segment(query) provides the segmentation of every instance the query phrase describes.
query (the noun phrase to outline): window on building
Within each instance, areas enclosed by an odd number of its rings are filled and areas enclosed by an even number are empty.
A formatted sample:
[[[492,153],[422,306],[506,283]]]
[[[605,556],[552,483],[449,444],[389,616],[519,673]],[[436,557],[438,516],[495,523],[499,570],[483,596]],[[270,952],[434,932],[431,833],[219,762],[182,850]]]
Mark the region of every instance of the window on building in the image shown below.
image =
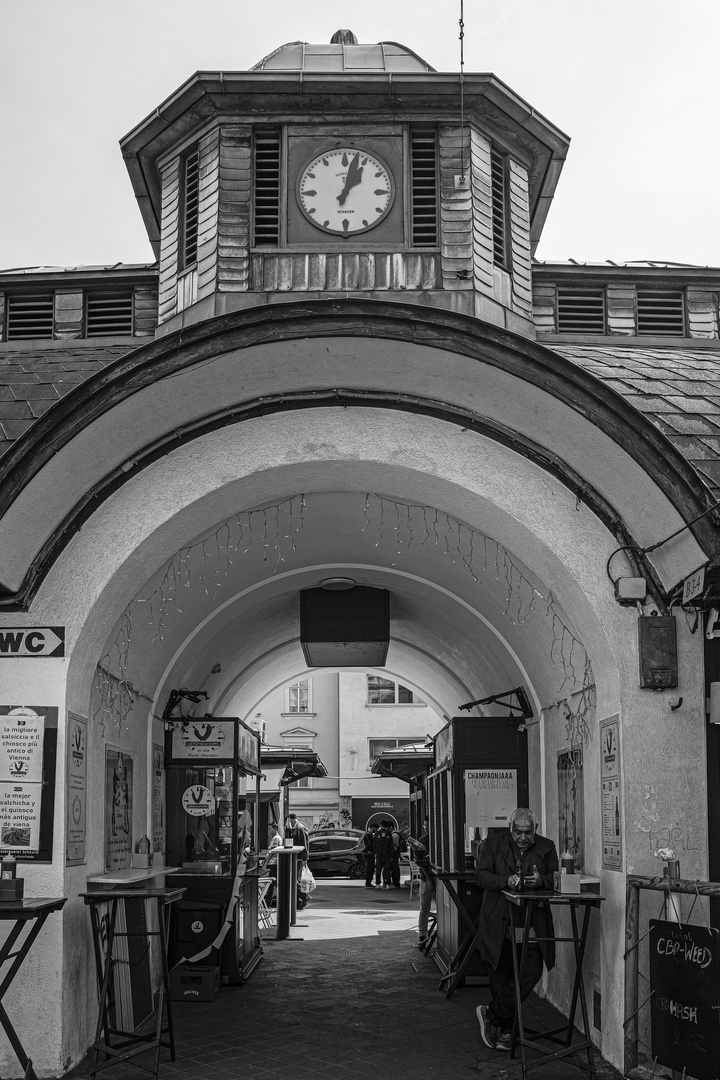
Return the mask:
[[[683,291],[638,289],[637,288],[637,335],[666,336],[685,336],[686,330],[684,295]]]
[[[438,168],[437,135],[435,129],[413,129],[410,134],[411,182],[411,212],[412,246],[417,247],[438,247]]]
[[[9,296],[7,302],[7,340],[31,339],[36,338],[49,339],[53,338],[54,322],[54,294],[50,293],[23,293]]]
[[[310,788],[310,776],[305,776],[294,782],[293,786],[300,788]],[[290,763],[293,770],[300,772],[304,770],[307,766],[305,762],[299,761],[294,761]]]
[[[495,265],[509,271],[511,265],[510,252],[509,176],[509,158],[493,148],[491,154],[491,191],[492,213],[493,247],[493,260]]]
[[[185,269],[197,262],[199,209],[199,151],[195,149],[186,155],[182,160],[182,174],[181,178],[182,206],[181,268]]]
[[[557,288],[557,329],[559,333],[605,334],[606,330],[605,289]]]
[[[399,747],[417,744],[423,744],[425,740],[423,736],[417,736],[415,737],[387,738],[382,738],[368,739],[368,750],[369,768],[371,769],[380,754],[387,750],[395,749]]]
[[[309,713],[311,710],[311,679],[303,679],[291,684],[286,691],[286,713]]]
[[[253,245],[277,247],[280,241],[281,173],[281,133],[279,129],[265,131],[259,130],[255,132],[253,162],[254,194],[254,212]]]
[[[367,705],[388,705],[425,704],[423,700],[410,689],[396,682],[372,675],[367,675]]]
[[[131,336],[133,332],[133,289],[122,289],[120,290],[95,290],[86,292],[86,336]]]

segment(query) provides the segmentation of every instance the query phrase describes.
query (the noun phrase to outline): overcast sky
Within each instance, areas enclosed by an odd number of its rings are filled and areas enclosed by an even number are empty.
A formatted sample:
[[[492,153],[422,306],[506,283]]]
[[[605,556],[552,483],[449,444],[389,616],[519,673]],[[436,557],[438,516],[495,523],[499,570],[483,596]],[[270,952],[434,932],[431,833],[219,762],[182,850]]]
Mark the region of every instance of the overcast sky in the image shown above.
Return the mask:
[[[152,255],[117,142],[197,70],[245,70],[282,43],[293,41],[327,42],[338,27],[349,27],[361,42],[398,41],[417,52],[439,71],[458,71],[460,0],[366,0],[354,4],[315,0],[0,0],[0,126],[0,267],[152,261]],[[493,72],[573,140],[538,252],[540,259],[589,261],[646,259],[720,266],[720,218],[717,193],[720,156],[717,115],[720,99],[720,2],[712,0],[465,0],[465,71]]]

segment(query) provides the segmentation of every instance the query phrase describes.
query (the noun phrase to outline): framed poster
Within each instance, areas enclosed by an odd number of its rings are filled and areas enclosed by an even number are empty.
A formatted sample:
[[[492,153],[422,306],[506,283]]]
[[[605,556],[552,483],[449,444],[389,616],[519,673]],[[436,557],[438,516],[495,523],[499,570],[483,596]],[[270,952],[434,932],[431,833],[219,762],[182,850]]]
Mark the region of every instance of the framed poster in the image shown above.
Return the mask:
[[[600,725],[601,771],[602,865],[604,869],[622,871],[623,859],[622,825],[621,770],[619,735],[619,716],[615,715],[602,721]]]
[[[1,705],[0,710],[0,857],[11,852],[18,861],[52,862],[58,709],[54,707],[37,706]]]
[[[152,750],[153,814],[153,852],[162,852],[164,848],[164,826],[165,810],[164,787],[164,746],[154,743]]]
[[[66,830],[66,865],[84,864],[86,856],[86,800],[87,766],[86,741],[87,737],[87,719],[68,713],[66,748],[66,811],[67,815]]]
[[[576,872],[582,871],[584,867],[584,801],[583,778],[583,756],[582,749],[559,751],[557,759],[558,793],[558,825],[559,851],[563,853],[567,852],[574,856]]]
[[[133,760],[131,756],[113,747],[106,747],[105,813],[105,858],[106,872],[131,867],[132,847]]]

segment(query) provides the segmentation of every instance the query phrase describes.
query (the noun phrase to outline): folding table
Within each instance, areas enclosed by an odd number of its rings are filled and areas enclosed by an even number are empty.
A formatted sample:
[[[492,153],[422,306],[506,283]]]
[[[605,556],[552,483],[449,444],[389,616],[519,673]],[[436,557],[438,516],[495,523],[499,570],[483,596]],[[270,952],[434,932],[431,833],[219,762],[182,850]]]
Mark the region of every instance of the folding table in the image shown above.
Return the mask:
[[[464,904],[457,887],[460,882],[475,882],[474,872],[453,872],[440,870],[433,868],[431,872],[444,886],[458,912],[464,928],[464,934],[454,955],[451,959],[448,971],[440,980],[439,989],[446,990],[446,997],[450,998],[463,977],[474,952],[479,914],[474,918],[468,911]]]
[[[66,901],[66,898],[26,898],[16,902],[0,904],[0,921],[14,920],[15,924],[0,949],[0,971],[7,960],[14,961],[0,983],[0,1022],[21,1065],[25,1080],[38,1080],[31,1061],[26,1053],[3,1005],[2,1000],[22,966],[24,960],[50,913],[61,910]],[[33,923],[16,951],[12,951],[21,936],[24,926]]]
[[[604,897],[596,893],[564,894],[542,890],[527,890],[519,893],[508,889],[501,893],[509,902],[511,939],[516,942],[516,915],[522,913],[522,947],[519,961],[516,948],[512,949],[516,998],[516,1012],[511,1045],[511,1057],[519,1044],[523,1079],[531,1070],[561,1059],[596,1078],[587,1006],[583,981],[583,967],[591,907],[599,907]],[[520,982],[526,959],[534,905],[544,905],[569,909],[572,928],[572,937],[554,937],[554,942],[568,942],[574,945],[575,972],[569,1012],[566,1024],[543,1031],[532,1031],[524,1027]],[[578,1002],[580,1003],[584,1034],[582,1038],[573,1042],[574,1023]],[[538,1038],[560,1044],[561,1049],[550,1053],[538,1043]],[[578,928],[577,910],[580,906],[584,912],[582,928]],[[529,1061],[526,1054],[527,1049],[537,1051],[540,1056]],[[587,1064],[572,1057],[585,1051]]]

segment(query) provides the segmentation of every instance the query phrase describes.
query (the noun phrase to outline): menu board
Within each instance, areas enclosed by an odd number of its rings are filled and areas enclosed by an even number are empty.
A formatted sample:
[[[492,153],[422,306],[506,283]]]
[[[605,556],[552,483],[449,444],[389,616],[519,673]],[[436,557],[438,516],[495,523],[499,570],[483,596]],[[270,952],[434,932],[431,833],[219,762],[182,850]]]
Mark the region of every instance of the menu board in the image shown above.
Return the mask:
[[[43,756],[45,729],[45,713],[27,705],[0,708],[0,849],[15,854],[38,853],[40,846],[40,828],[43,787]]]
[[[600,727],[601,767],[602,858],[603,869],[622,871],[623,857],[621,772],[619,730],[619,717],[616,715],[602,721]]]
[[[153,743],[153,853],[164,851],[164,823],[165,815],[164,786],[164,749],[162,745]]]
[[[720,1057],[720,1026],[717,1019],[720,1006],[720,979],[718,957],[718,931],[698,926],[650,919],[650,965],[652,1054],[658,1063],[699,1080],[717,1080]]]

